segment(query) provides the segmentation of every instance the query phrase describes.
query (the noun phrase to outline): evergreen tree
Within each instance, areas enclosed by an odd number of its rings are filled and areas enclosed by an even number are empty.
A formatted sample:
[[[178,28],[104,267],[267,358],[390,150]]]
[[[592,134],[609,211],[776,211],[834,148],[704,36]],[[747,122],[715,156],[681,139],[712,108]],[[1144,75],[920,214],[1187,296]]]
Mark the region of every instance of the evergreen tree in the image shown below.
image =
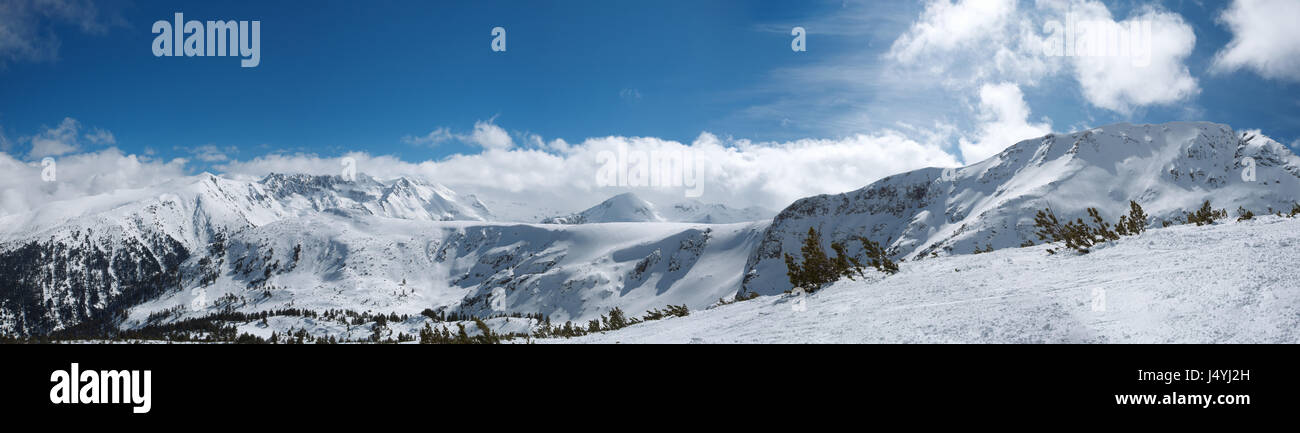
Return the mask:
[[[810,293],[819,289],[825,285],[838,279],[840,274],[835,271],[835,265],[827,256],[821,246],[821,236],[814,227],[810,227],[801,248],[803,263],[798,265],[789,253],[784,256],[788,270],[787,274],[793,287],[801,288]]]
[[[456,336],[453,342],[456,344],[469,344],[472,342],[465,329],[463,324],[457,323],[458,331]]]
[[[492,332],[492,331],[484,321],[478,318],[474,318],[473,320],[476,326],[480,330],[481,335],[475,338],[475,342],[481,344],[500,344],[500,336]]]
[[[856,236],[855,238],[860,242],[868,259],[870,259],[869,265],[884,273],[889,274],[897,273],[899,269],[896,263],[889,259],[887,253],[879,244],[864,237]],[[853,263],[859,268],[863,267],[855,259]],[[862,273],[859,269],[858,274]]]
[[[1197,226],[1210,225],[1214,223],[1215,219],[1219,216],[1218,212],[1214,211],[1209,200],[1206,200],[1198,211],[1192,213],[1188,213],[1187,218],[1187,222],[1190,224],[1196,224]]]
[[[425,322],[423,329],[419,333],[419,340],[420,344],[435,344],[437,341],[437,334],[433,330],[429,323]]]
[[[1148,216],[1140,205],[1135,201],[1130,201],[1130,212],[1127,216],[1127,224],[1126,231],[1132,235],[1138,235],[1143,233],[1146,228]]]
[[[865,267],[861,260],[847,253],[844,243],[832,242],[830,247],[837,255],[831,259],[821,247],[821,234],[811,226],[801,248],[801,252],[804,260],[802,264],[796,262],[793,256],[785,253],[784,257],[788,270],[787,275],[793,287],[802,289],[809,293],[814,292],[828,284],[843,278],[853,279],[854,275],[865,276],[863,271]],[[887,254],[879,244],[860,236],[854,236],[862,245],[871,266],[884,273],[890,274],[898,272],[898,266],[889,259]]]
[[[623,328],[629,325],[628,321],[623,311],[619,307],[615,307],[608,312],[608,317],[606,320],[606,328],[610,330],[615,330]]]

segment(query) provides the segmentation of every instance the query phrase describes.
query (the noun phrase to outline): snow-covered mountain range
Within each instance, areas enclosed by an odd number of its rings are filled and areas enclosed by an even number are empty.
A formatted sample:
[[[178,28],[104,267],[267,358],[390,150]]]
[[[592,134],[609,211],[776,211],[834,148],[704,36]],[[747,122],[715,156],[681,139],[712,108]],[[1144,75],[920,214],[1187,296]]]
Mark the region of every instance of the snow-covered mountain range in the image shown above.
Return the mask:
[[[171,320],[201,317],[229,307],[244,313],[289,308],[408,314],[430,309],[479,316],[541,313],[558,320],[594,317],[615,306],[642,311],[670,304],[705,306],[738,290],[740,268],[766,222],[719,225],[669,223],[599,224],[572,226],[489,222],[493,214],[472,195],[460,195],[443,186],[402,177],[386,183],[365,175],[349,181],[337,176],[271,175],[256,181],[241,181],[205,174],[147,191],[126,191],[77,203],[53,203],[30,214],[6,216],[0,247],[0,280],[8,283],[0,295],[0,330],[10,334],[41,334],[82,323],[114,322],[128,328],[144,324],[150,316],[164,311]]]
[[[1000,249],[1035,241],[1033,219],[1037,210],[1051,208],[1063,221],[1087,216],[1086,209],[1093,206],[1111,223],[1128,210],[1129,200],[1138,202],[1150,217],[1149,224],[1160,228],[1165,221],[1176,222],[1208,200],[1217,208],[1234,213],[1240,206],[1259,214],[1290,210],[1300,199],[1300,159],[1280,144],[1263,137],[1246,137],[1222,124],[1179,122],[1155,125],[1116,124],[1069,134],[1053,134],[1016,143],[989,159],[958,169],[927,168],[887,177],[856,191],[801,199],[784,209],[773,221],[747,262],[744,292],[768,295],[790,290],[784,253],[800,258],[799,247],[810,226],[820,231],[826,244],[862,235],[885,246],[895,259],[918,260],[944,255],[968,254],[987,246]],[[1254,160],[1254,180],[1243,180],[1249,159]],[[850,253],[859,254],[858,243],[846,242]]]
[[[1300,198],[1300,160],[1284,146],[1260,136],[1250,140],[1223,124],[1174,123],[1159,125],[1116,125],[1022,141],[991,158],[962,168],[927,168],[884,178],[856,191],[800,199],[774,217],[758,208],[738,209],[692,201],[658,206],[629,193],[616,196],[584,211],[535,223],[501,221],[479,198],[419,179],[272,174],[252,181],[204,174],[155,186],[48,204],[28,213],[0,216],[0,334],[37,335],[79,326],[109,326],[124,329],[204,317],[225,311],[252,313],[289,309],[417,315],[426,309],[469,316],[538,315],[557,321],[594,319],[616,307],[632,315],[668,305],[686,305],[695,311],[737,294],[774,295],[790,289],[782,254],[799,255],[799,244],[810,226],[822,230],[826,244],[860,234],[883,244],[894,258],[911,263],[970,253],[977,247],[1014,248],[1033,238],[1032,218],[1036,210],[1050,206],[1060,217],[1074,219],[1095,206],[1112,222],[1135,200],[1147,209],[1152,227],[1175,221],[1209,199],[1218,210],[1288,211]],[[283,319],[266,326],[310,327],[304,321]],[[353,332],[318,324],[322,332]],[[1253,180],[1241,174],[1253,160]],[[507,321],[500,326],[529,326]]]

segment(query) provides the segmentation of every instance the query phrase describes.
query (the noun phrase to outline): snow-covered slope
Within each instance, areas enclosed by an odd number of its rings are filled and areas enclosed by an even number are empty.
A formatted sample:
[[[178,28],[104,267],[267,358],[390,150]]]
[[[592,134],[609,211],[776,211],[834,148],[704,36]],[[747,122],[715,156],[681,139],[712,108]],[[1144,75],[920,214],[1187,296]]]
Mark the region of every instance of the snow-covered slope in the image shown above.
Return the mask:
[[[896,259],[919,260],[936,256],[968,254],[981,247],[1006,248],[1037,240],[1032,231],[1035,211],[1049,207],[1064,221],[1087,216],[1086,209],[1095,206],[1110,223],[1128,211],[1128,202],[1133,199],[1144,207],[1153,226],[1178,219],[1207,200],[1234,215],[1239,206],[1260,213],[1289,210],[1300,198],[1300,160],[1283,145],[1262,138],[1248,142],[1226,125],[1210,123],[1173,123],[1158,125],[1117,124],[1070,134],[1055,134],[1019,142],[985,161],[954,169],[928,168],[887,177],[854,192],[798,199],[777,216],[747,263],[745,293],[775,294],[790,290],[783,254],[799,257],[799,246],[809,227],[817,227],[827,244],[861,235],[883,244]],[[1256,162],[1255,181],[1244,181],[1242,175],[1247,156]],[[859,254],[858,243],[848,242],[850,253]]]
[[[555,343],[1290,343],[1300,343],[1300,270],[1300,219],[1264,217],[1255,220],[1204,227],[1185,225],[1153,230],[1103,246],[1089,255],[1047,254],[1044,246],[1006,249],[979,255],[962,255],[904,263],[899,274],[869,281],[841,281],[811,295],[765,297],[692,313],[688,316],[643,323],[619,330],[571,339],[534,340]]]
[[[623,193],[610,198],[599,204],[581,212],[569,215],[544,219],[542,223],[553,224],[579,224],[621,222],[674,222],[712,224],[725,224],[763,220],[771,217],[771,213],[757,207],[737,209],[720,204],[705,203],[697,200],[684,201],[661,207],[643,199],[632,193]]]
[[[182,274],[184,290],[174,290],[132,309],[126,327],[142,325],[152,313],[180,309],[174,319],[200,317],[230,307],[242,313],[297,308],[319,311],[334,309],[418,315],[424,308],[480,316],[540,313],[553,320],[588,320],[617,307],[634,314],[671,304],[703,308],[739,290],[740,269],[766,223],[703,225],[666,223],[577,225],[573,226],[410,221],[385,218],[347,218],[328,214],[282,221],[237,233],[211,247],[212,254],[185,262]]]

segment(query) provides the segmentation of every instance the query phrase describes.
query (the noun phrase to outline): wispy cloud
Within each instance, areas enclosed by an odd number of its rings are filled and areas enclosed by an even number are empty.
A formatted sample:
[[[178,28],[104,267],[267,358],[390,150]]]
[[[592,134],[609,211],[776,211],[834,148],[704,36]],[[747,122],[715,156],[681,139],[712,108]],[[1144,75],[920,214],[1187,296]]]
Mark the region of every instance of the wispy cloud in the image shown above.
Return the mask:
[[[213,144],[207,144],[183,149],[188,153],[196,160],[208,163],[224,162],[231,159],[230,155],[238,153],[238,148],[234,146],[228,146],[221,148]]]
[[[13,61],[48,61],[56,59],[61,42],[54,29],[54,24],[71,24],[87,34],[104,34],[110,27],[122,24],[123,20],[119,16],[103,14],[90,0],[6,0],[0,3],[0,66]]]
[[[85,151],[87,147],[102,146],[111,146],[117,143],[116,139],[111,131],[99,128],[93,128],[85,134],[81,134],[82,124],[77,120],[69,117],[63,119],[59,124],[53,127],[44,126],[38,133],[31,136],[22,137],[17,140],[31,145],[27,158],[32,159],[57,156]],[[0,135],[0,148],[8,152],[13,145]]]
[[[81,147],[78,143],[78,131],[81,125],[77,120],[70,118],[65,118],[55,127],[47,127],[42,131],[34,136],[24,139],[32,144],[28,156],[29,160],[51,156],[57,156],[78,151]]]
[[[418,136],[408,135],[401,138],[402,142],[414,145],[419,145],[436,146],[444,142],[455,139],[455,136],[450,132],[449,128],[444,127],[440,127],[424,135]]]
[[[4,128],[1,124],[0,127],[0,152],[8,153],[12,151],[13,144],[12,143],[5,133]]]
[[[619,97],[624,100],[629,101],[638,101],[643,98],[639,90],[634,88],[623,88],[619,93]]]
[[[472,130],[466,133],[453,133],[449,127],[439,127],[426,134],[418,136],[408,135],[401,138],[402,142],[408,144],[434,146],[453,140],[478,146],[487,149],[509,149],[515,145],[514,140],[509,133],[494,123],[495,118],[477,121]]]
[[[110,131],[98,128],[94,128],[84,136],[86,140],[92,144],[99,145],[112,145],[116,144],[116,138]]]

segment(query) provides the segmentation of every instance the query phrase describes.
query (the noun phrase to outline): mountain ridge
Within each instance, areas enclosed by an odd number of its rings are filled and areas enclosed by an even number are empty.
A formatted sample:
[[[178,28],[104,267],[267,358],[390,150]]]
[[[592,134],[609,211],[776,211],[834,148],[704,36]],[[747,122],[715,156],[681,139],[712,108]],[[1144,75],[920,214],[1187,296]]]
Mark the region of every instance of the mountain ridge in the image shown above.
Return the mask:
[[[1226,125],[1204,122],[1173,122],[1155,125],[1115,124],[1067,134],[1052,134],[1019,142],[989,158],[960,168],[925,168],[889,176],[854,191],[798,199],[774,218],[762,242],[747,262],[743,293],[774,294],[789,290],[784,254],[800,258],[799,245],[810,226],[824,233],[824,247],[860,235],[882,244],[894,259],[919,260],[932,256],[970,253],[982,247],[1006,248],[1039,241],[1033,234],[1033,214],[1047,207],[1066,220],[1085,216],[1087,207],[1097,207],[1108,221],[1115,222],[1131,200],[1141,203],[1150,217],[1149,225],[1173,223],[1208,199],[1218,208],[1236,210],[1239,206],[1257,212],[1287,210],[1300,199],[1300,159],[1279,143],[1264,139],[1250,141]],[[1256,182],[1241,180],[1247,157],[1255,158]],[[861,254],[854,243],[847,243],[850,254]]]

